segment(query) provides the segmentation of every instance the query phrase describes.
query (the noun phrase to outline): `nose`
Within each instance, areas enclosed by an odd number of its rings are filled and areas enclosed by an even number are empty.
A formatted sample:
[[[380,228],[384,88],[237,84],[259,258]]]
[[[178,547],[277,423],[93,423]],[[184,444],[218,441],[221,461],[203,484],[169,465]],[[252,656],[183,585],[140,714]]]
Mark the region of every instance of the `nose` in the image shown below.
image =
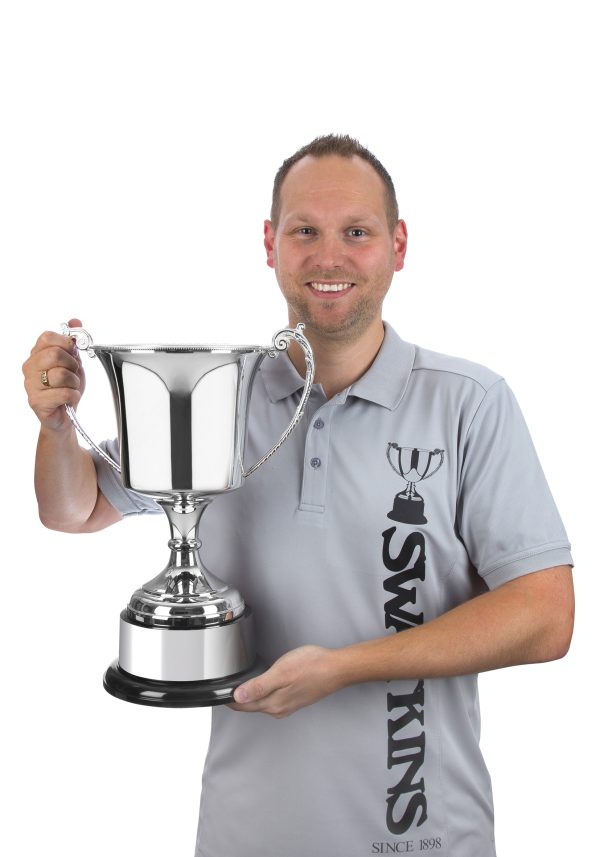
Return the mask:
[[[338,235],[324,233],[319,236],[317,241],[312,248],[311,261],[314,267],[320,269],[329,269],[342,268],[347,265],[346,247],[343,241]]]

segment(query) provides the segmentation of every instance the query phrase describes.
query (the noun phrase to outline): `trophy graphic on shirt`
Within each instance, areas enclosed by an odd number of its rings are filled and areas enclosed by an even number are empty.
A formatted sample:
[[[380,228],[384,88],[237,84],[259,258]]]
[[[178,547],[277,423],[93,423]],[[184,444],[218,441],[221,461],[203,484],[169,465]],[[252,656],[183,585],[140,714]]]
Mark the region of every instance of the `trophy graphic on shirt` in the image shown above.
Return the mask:
[[[394,443],[388,443],[387,457],[392,469],[408,483],[407,488],[395,496],[393,508],[386,517],[399,522],[414,524],[422,524],[427,523],[424,513],[424,500],[417,492],[415,488],[416,483],[430,477],[440,469],[444,460],[444,450],[439,449],[429,450],[417,448],[401,447]]]
[[[312,351],[299,323],[296,328],[277,331],[270,347],[217,345],[95,345],[86,330],[62,325],[62,334],[74,337],[78,348],[99,359],[109,377],[117,414],[120,449],[120,466],[89,438],[80,425],[71,406],[65,408],[80,434],[121,476],[125,487],[154,498],[167,515],[171,530],[169,562],[161,572],[134,592],[120,619],[119,657],[106,670],[103,687],[111,694],[126,701],[155,706],[185,707],[221,704],[232,700],[235,687],[258,672],[252,632],[252,612],[238,591],[224,582],[201,563],[198,529],[204,511],[215,496],[236,489],[280,448],[302,417],[314,376]],[[252,385],[260,363],[285,351],[293,340],[303,348],[306,365],[305,385],[292,421],[272,448],[248,470],[244,465],[247,417]]]

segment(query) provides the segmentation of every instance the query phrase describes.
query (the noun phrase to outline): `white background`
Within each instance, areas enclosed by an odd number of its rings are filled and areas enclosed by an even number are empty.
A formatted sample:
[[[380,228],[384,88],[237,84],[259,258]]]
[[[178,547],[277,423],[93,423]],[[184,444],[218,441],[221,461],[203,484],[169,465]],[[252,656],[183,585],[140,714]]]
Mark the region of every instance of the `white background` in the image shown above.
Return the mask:
[[[592,854],[597,838],[597,598],[598,425],[595,291],[598,287],[598,35],[592,2],[323,2],[202,5],[190,2],[19,2],[3,2],[0,20],[1,271],[4,342],[3,476],[2,697],[3,853],[18,855],[192,854],[209,715],[205,710],[154,710],[117,701],[103,691],[100,677],[117,652],[118,615],[133,590],[157,571],[166,557],[166,521],[135,519],[96,535],[75,536],[46,531],[37,519],[32,480],[37,424],[23,393],[20,367],[40,332],[77,314],[98,341],[195,341],[266,342],[287,317],[262,247],[262,222],[269,208],[272,179],[282,160],[319,133],[350,133],[372,149],[396,180],[401,213],[409,228],[406,269],[396,277],[384,311],[404,339],[486,364],[505,376],[521,404],[574,548],[578,602],[577,628],[569,657],[555,664],[514,668],[482,677],[483,744],[495,787],[498,857]],[[115,432],[112,406],[101,368],[90,365],[81,419],[98,440]]]

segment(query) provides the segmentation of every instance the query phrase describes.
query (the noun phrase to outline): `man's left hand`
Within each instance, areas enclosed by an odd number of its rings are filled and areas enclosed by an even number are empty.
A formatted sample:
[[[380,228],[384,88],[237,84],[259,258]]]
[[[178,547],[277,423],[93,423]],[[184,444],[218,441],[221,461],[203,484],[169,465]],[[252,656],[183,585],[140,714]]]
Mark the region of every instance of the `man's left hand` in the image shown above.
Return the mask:
[[[312,704],[341,687],[341,683],[335,672],[335,650],[312,645],[306,645],[286,653],[280,658],[265,672],[239,686],[234,693],[235,703],[228,706],[234,710],[245,712],[261,712],[269,714],[278,719],[288,716],[301,708]]]

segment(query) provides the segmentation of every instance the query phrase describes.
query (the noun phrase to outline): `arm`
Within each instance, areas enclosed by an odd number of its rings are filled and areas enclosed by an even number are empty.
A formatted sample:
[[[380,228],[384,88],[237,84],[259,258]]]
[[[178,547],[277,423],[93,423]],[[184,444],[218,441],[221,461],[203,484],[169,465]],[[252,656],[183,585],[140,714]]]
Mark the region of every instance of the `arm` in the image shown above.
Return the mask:
[[[30,404],[41,423],[35,466],[35,487],[41,521],[46,527],[67,532],[93,532],[120,520],[121,516],[98,490],[95,467],[90,454],[79,446],[75,431],[63,406],[67,403],[76,407],[84,391],[85,379],[81,361],[72,339],[47,331],[40,336],[28,359],[23,365],[24,381]],[[46,370],[50,387],[41,384],[41,370]],[[81,326],[79,320],[73,319],[70,324]]]
[[[570,566],[558,566],[522,576],[475,598],[418,627],[334,650],[313,646],[305,646],[284,655],[264,674],[236,689],[234,709],[241,711],[263,711],[277,717],[283,717],[335,691],[360,682],[444,677],[475,673],[519,664],[549,661],[563,657],[568,650],[573,629],[574,599]],[[248,700],[242,703],[245,691]]]
[[[41,427],[37,448],[34,479],[40,519],[46,528],[73,533],[95,532],[121,520],[122,516],[108,501],[98,489],[95,465],[90,454],[79,446],[74,427],[70,425],[64,429],[55,430]]]

